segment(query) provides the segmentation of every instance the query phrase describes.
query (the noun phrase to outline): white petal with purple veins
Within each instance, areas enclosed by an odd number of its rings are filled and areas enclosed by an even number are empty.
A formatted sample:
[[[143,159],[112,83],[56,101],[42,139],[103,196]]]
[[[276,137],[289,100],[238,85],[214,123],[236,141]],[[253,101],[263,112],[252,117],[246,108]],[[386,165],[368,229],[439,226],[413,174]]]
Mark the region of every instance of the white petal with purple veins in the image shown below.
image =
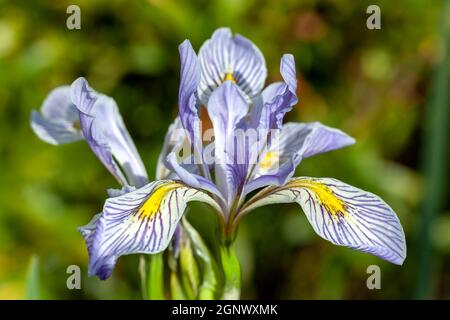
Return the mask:
[[[406,257],[406,245],[404,233],[399,220],[394,211],[378,196],[331,178],[319,178],[299,177],[291,179],[286,185],[278,187],[269,187],[261,191],[248,201],[241,214],[267,204],[297,202],[302,208],[316,233],[325,239],[337,245],[345,246],[375,255],[393,263],[401,265]]]
[[[145,253],[149,254],[163,251],[168,245],[174,233],[179,221],[184,213],[188,202],[193,201],[199,201],[207,203],[216,209],[220,210],[215,201],[205,193],[199,190],[188,187],[180,182],[169,180],[162,180],[150,183],[143,187],[117,197],[113,197],[106,200],[102,213],[98,215],[86,226],[79,229],[86,241],[89,255],[89,275],[96,275],[102,279],[108,278],[112,272],[118,258],[123,255],[137,253]]]
[[[265,61],[263,56],[259,49],[250,41],[241,35],[232,35],[231,30],[227,28],[219,28],[213,34],[211,38],[204,43],[199,52],[199,58],[201,70],[201,78],[198,91],[198,95],[202,101],[204,105],[207,105],[210,94],[226,80],[231,80],[236,83],[247,99],[249,101],[259,94],[263,87],[267,76],[267,71]]]

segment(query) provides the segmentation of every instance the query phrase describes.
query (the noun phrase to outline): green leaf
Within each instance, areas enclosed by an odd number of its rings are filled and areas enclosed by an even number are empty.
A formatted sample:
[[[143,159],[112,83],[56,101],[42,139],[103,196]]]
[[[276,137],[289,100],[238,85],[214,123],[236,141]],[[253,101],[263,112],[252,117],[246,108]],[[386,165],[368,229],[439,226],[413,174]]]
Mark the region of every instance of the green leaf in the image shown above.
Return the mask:
[[[417,261],[418,269],[415,299],[431,299],[435,290],[434,271],[436,267],[433,257],[433,248],[431,242],[431,227],[438,213],[442,210],[447,199],[445,193],[447,180],[446,178],[449,129],[449,83],[450,79],[449,72],[450,45],[448,21],[450,10],[450,1],[446,0],[443,5],[439,29],[439,39],[442,46],[442,53],[441,60],[435,67],[430,94],[426,109],[425,117],[424,144],[422,156],[422,164],[425,178],[427,185],[421,210],[417,243],[418,253]]]
[[[40,291],[39,268],[39,260],[37,256],[33,255],[30,260],[27,273],[26,286],[26,299],[29,300],[38,300],[41,298]]]

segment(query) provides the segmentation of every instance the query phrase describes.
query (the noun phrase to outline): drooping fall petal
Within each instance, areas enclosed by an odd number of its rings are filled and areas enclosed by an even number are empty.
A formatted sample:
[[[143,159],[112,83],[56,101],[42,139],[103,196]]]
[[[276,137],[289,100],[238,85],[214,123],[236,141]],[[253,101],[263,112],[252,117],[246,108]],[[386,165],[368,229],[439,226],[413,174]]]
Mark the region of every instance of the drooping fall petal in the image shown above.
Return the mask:
[[[116,197],[107,198],[101,214],[95,216],[93,220],[86,226],[79,229],[85,239],[89,255],[89,275],[96,275],[102,279],[108,278],[111,274],[118,258],[123,255],[135,253],[155,253],[163,251],[168,245],[185,210],[188,202],[193,201],[199,201],[207,203],[216,209],[220,210],[217,204],[212,198],[202,191],[189,187],[178,181],[168,180],[160,180],[148,184],[143,187]]]
[[[267,187],[253,197],[243,209],[242,214],[261,206],[276,203],[287,203],[296,202],[301,206],[315,232],[323,238],[337,245],[341,245],[372,254],[395,264],[401,265],[406,257],[406,244],[403,230],[396,213],[380,197],[344,183],[336,179],[326,178],[297,177],[292,179],[285,185],[278,187]]]

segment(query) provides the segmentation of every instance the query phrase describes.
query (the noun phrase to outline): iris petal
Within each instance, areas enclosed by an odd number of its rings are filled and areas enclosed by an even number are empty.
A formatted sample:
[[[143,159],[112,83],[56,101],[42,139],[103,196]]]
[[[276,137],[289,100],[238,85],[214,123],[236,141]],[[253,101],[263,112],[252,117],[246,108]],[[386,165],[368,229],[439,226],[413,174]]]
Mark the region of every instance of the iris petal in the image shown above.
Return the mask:
[[[169,127],[164,143],[163,148],[158,159],[156,174],[157,179],[174,179],[181,180],[186,184],[192,187],[202,189],[212,193],[219,197],[219,201],[223,201],[222,195],[215,185],[208,179],[202,176],[199,167],[200,164],[196,163],[194,156],[190,153],[191,150],[188,138],[179,117],[177,117],[173,123]],[[186,155],[183,151],[184,158],[178,159],[180,152],[183,147],[187,147],[189,150]]]
[[[176,146],[173,151],[169,153],[166,159],[166,166],[174,173],[170,177],[175,179],[179,179],[189,186],[207,191],[219,197],[219,201],[224,201],[223,195],[220,191],[212,181],[202,176],[198,172],[198,167],[194,164],[184,164],[178,160],[176,154],[179,150]]]
[[[200,71],[197,57],[189,41],[185,40],[179,47],[180,56],[181,70],[178,103],[179,101],[179,116],[191,142],[197,150],[201,150],[200,120],[198,115],[199,111],[199,106],[195,93],[197,89],[200,77]]]
[[[201,201],[209,204],[219,210],[215,201],[202,191],[188,187],[180,182],[169,180],[161,180],[148,184],[140,189],[115,197],[110,198],[106,200],[102,213],[98,215],[86,226],[79,229],[87,244],[89,256],[89,275],[96,275],[102,279],[108,278],[111,274],[118,258],[123,255],[137,253],[158,253],[167,247],[184,212],[189,201]]]
[[[83,78],[79,78],[72,84],[71,91],[72,102],[78,109],[80,113],[80,123],[84,136],[90,147],[99,159],[116,178],[122,185],[131,184],[139,187],[145,184],[148,180],[145,168],[135,146],[126,128],[115,101],[110,97],[94,92],[88,85],[87,81]]]
[[[284,54],[281,60],[280,67],[280,72],[283,78],[284,82],[278,82],[270,84],[262,93],[262,104],[260,104],[261,111],[259,109],[260,126],[269,129],[280,129],[282,125],[283,119],[286,113],[289,112],[298,101],[296,94],[297,84],[294,57],[290,54]],[[259,115],[256,111],[256,117]]]
[[[215,165],[216,183],[219,189],[225,196],[229,205],[233,198],[245,179],[247,172],[248,162],[245,161],[245,151],[249,149],[243,145],[245,136],[238,135],[237,131],[248,112],[249,106],[235,84],[230,81],[227,81],[212,93],[208,105],[208,113],[214,128],[215,146]]]
[[[40,113],[34,110],[31,112],[31,126],[36,135],[42,140],[48,143],[56,145],[68,143],[84,139],[81,131],[78,127],[79,121],[78,111],[71,101],[70,94],[70,86],[62,86],[56,88],[50,92],[41,106]]]
[[[164,140],[163,147],[161,151],[157,162],[156,175],[156,179],[165,179],[170,175],[171,171],[168,167],[166,163],[166,158],[173,150],[176,146],[183,143],[187,138],[182,125],[179,116],[174,121],[169,127]]]
[[[243,213],[264,205],[275,203],[286,203],[297,202],[302,208],[316,233],[323,238],[337,245],[345,246],[372,254],[395,264],[402,264],[406,256],[406,246],[404,233],[399,220],[395,213],[382,199],[375,195],[344,183],[336,179],[299,177],[290,180],[286,185],[278,187],[268,187],[250,199],[247,206],[243,209]]]
[[[263,153],[252,178],[245,188],[245,192],[247,193],[267,185],[281,185],[293,176],[296,168],[303,159],[318,154],[342,148],[354,144],[356,140],[340,130],[326,126],[318,122],[311,123],[286,123],[279,132],[279,135],[274,135],[270,146],[267,151]],[[267,161],[268,157],[272,157],[271,161]]]
[[[247,100],[249,101],[259,94],[263,87],[267,74],[266,64],[263,56],[259,49],[250,41],[241,35],[237,35],[233,36],[229,28],[219,28],[214,33],[211,38],[204,43],[199,52],[199,58],[201,70],[201,77],[198,94],[203,104],[207,105],[210,94],[226,80],[230,80],[234,82],[244,94]]]

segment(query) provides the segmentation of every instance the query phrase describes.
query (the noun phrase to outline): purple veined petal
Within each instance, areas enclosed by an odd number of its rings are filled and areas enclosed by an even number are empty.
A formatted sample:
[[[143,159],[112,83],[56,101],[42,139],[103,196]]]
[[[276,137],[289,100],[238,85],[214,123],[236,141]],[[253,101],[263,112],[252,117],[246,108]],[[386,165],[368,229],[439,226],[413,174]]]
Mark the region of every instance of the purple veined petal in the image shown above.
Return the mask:
[[[181,72],[179,94],[179,115],[181,122],[187,133],[188,138],[193,146],[193,155],[197,163],[200,163],[202,174],[206,179],[211,180],[209,169],[205,164],[203,158],[203,150],[201,131],[201,122],[199,116],[199,110],[200,104],[196,96],[196,91],[199,83],[200,75],[199,63],[196,55],[189,41],[185,40],[179,47],[181,66]]]
[[[182,124],[185,129],[190,140],[196,150],[201,151],[201,140],[199,112],[199,106],[195,93],[199,84],[200,74],[199,66],[197,57],[189,41],[185,40],[179,47],[181,71],[178,101],[179,105],[179,116]]]
[[[157,179],[165,179],[169,177],[176,179],[181,179],[179,175],[178,176],[172,167],[176,167],[181,166],[190,173],[201,175],[198,166],[201,164],[194,162],[196,161],[192,151],[191,145],[179,117],[177,117],[171,125],[170,125],[165,137],[163,148],[159,156],[157,166],[156,175]],[[182,149],[184,151],[188,150],[187,154],[183,154],[183,159],[178,159],[177,154],[179,154]],[[195,186],[191,185],[193,187],[198,187],[198,185]],[[170,161],[166,161],[169,157]],[[190,184],[186,180],[185,183]]]
[[[262,92],[262,102],[260,106],[261,109],[256,111],[254,116],[258,116],[260,119],[259,121],[260,127],[269,129],[280,129],[282,125],[285,114],[291,110],[294,105],[299,101],[296,95],[297,85],[294,57],[290,54],[284,54],[281,60],[280,67],[280,72],[283,78],[284,82],[277,82],[270,85]]]
[[[274,135],[269,149],[263,153],[259,162],[250,181],[245,187],[245,193],[248,193],[259,188],[269,185],[282,185],[293,176],[296,168],[303,159],[318,154],[342,148],[354,144],[356,140],[340,130],[326,126],[318,122],[310,123],[286,123],[279,132],[279,135]]]
[[[32,128],[36,135],[42,140],[51,144],[56,145],[74,142],[83,139],[83,135],[78,126],[79,124],[79,118],[78,111],[71,101],[70,94],[70,86],[60,86],[51,91],[46,98],[41,106],[40,113],[34,110],[32,112],[30,122]]]
[[[107,193],[109,197],[116,197],[136,190],[136,187],[127,185],[125,185],[120,189],[111,188],[107,189]]]
[[[186,141],[187,137],[180,119],[178,116],[174,121],[169,127],[165,137],[163,147],[161,151],[157,162],[156,173],[156,178],[158,180],[167,178],[171,174],[171,170],[167,167],[166,163],[166,159],[169,153],[171,153],[176,145],[182,144]]]
[[[88,253],[90,257],[92,252],[93,235],[96,228],[96,224],[100,217],[101,217],[101,213],[95,215],[87,225],[78,228],[78,230],[81,234],[85,240]],[[136,188],[132,186],[124,186],[120,189],[108,189],[107,192],[110,198],[121,196],[128,193],[132,192],[136,190]]]
[[[163,149],[160,154],[157,165],[156,175],[158,179],[170,179],[181,180],[186,184],[192,187],[202,189],[212,193],[219,197],[220,201],[223,201],[223,196],[214,184],[209,179],[202,176],[199,167],[203,165],[202,163],[197,163],[195,158],[191,151],[191,145],[179,117],[178,116],[169,127],[168,131],[165,138]],[[177,155],[178,155],[183,147],[187,147],[190,151],[186,154],[183,154],[184,159],[178,159]]]
[[[148,184],[134,191],[115,197],[107,199],[102,212],[98,215],[86,226],[78,228],[85,239],[87,245],[89,257],[89,275],[96,275],[103,280],[110,276],[119,257],[123,255],[138,253],[144,253],[149,254],[161,252],[167,247],[184,212],[189,201],[199,201],[207,203],[219,211],[219,208],[214,200],[203,192],[186,186],[180,182],[168,180],[160,180]]]
[[[236,159],[245,155],[250,148],[245,146],[245,136],[237,134],[241,128],[242,123],[249,110],[249,105],[235,84],[230,81],[227,81],[221,85],[211,94],[208,104],[208,113],[213,126],[215,140],[214,144],[215,150],[215,177],[218,188],[226,198],[229,207],[239,189],[241,188],[247,174],[248,164],[244,159]]]
[[[183,161],[178,159],[177,155],[180,151],[182,147],[182,141],[174,146],[169,154],[167,155],[165,165],[170,171],[172,174],[168,175],[171,179],[175,179],[183,181],[188,186],[206,191],[211,193],[216,196],[219,203],[223,206],[225,202],[224,196],[217,187],[212,181],[200,175],[199,169],[199,165],[194,162],[194,158],[188,155]]]
[[[199,59],[201,70],[201,77],[198,91],[198,95],[204,105],[208,105],[208,99],[212,92],[226,80],[231,80],[235,82],[243,93],[248,102],[250,101],[262,91],[267,75],[267,70],[264,57],[259,49],[249,40],[238,34],[233,36],[229,28],[219,28],[213,34],[211,38],[205,42],[199,51]]]
[[[267,187],[250,199],[240,214],[244,214],[260,206],[276,203],[289,203],[296,202],[301,206],[314,230],[318,235],[334,244],[348,247],[375,255],[392,263],[401,265],[406,257],[406,244],[403,229],[395,212],[380,198],[373,194],[349,185],[335,179],[323,178],[298,177],[290,180],[286,185],[278,187]]]
[[[129,184],[139,187],[145,184],[148,180],[145,168],[135,146],[126,128],[115,101],[111,98],[102,94],[97,93],[89,87],[87,81],[83,78],[79,78],[72,84],[71,91],[72,102],[78,109],[80,113],[80,123],[84,136],[90,147],[99,159],[116,178],[123,185]]]
[[[304,124],[290,123],[287,124],[287,130],[297,133],[299,139],[304,138],[300,154],[302,159],[330,151],[342,148],[347,146],[352,145],[356,142],[355,139],[338,129],[329,127],[324,125],[319,122],[314,122],[310,123],[302,123]]]
[[[295,171],[295,165],[293,159],[287,159],[285,162],[281,163],[277,169],[263,174],[259,174],[255,177],[245,184],[243,194],[246,195],[253,191],[264,187],[273,185],[278,186],[282,185],[291,177],[292,177]]]
[[[282,57],[280,64],[280,72],[282,76],[284,81],[293,95],[295,95],[296,94],[297,86],[296,71],[295,60],[292,54],[284,54]]]
[[[97,224],[98,221],[101,216],[101,213],[99,213],[95,215],[94,216],[88,224],[84,226],[78,228],[78,230],[81,234],[82,236],[85,240],[88,253],[89,257],[92,255],[92,246],[94,238],[94,234]]]

